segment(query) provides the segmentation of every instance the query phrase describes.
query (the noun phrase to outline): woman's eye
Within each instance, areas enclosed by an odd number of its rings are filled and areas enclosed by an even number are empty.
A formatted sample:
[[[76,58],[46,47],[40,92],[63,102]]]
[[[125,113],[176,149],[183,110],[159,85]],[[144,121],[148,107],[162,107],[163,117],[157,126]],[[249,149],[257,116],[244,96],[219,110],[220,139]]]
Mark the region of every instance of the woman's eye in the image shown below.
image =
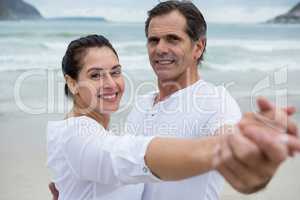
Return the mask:
[[[100,78],[100,74],[98,73],[94,74],[91,74],[91,78],[94,79]]]

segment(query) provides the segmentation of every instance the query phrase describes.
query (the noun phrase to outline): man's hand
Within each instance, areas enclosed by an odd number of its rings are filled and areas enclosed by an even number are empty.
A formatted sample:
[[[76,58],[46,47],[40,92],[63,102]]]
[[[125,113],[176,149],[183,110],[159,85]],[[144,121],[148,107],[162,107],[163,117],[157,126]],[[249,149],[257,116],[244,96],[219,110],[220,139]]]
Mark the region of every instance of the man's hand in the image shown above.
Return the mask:
[[[59,192],[56,188],[54,183],[52,181],[48,186],[50,191],[52,195],[52,199],[54,200],[58,200],[59,194]]]
[[[295,122],[290,119],[290,116],[295,112],[294,108],[280,109],[276,108],[265,99],[258,99],[258,105],[260,109],[260,115],[253,113],[248,113],[244,115],[240,123],[234,128],[233,132],[238,134],[229,134],[222,137],[222,141],[216,152],[216,168],[232,186],[233,188],[242,193],[248,194],[256,192],[264,188],[272,178],[279,166],[288,158],[289,154],[292,155],[296,152],[300,152],[300,140],[297,138],[298,134],[298,129]]]

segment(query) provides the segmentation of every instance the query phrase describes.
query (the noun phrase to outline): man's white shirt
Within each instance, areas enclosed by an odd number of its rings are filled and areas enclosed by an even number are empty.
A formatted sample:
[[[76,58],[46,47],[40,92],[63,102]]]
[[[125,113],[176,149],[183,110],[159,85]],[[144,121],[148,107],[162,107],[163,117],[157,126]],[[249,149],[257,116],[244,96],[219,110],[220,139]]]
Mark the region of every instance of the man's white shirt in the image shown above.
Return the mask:
[[[203,80],[199,81],[188,87],[177,91],[166,99],[155,104],[154,103],[157,92],[152,92],[146,95],[140,96],[137,98],[133,109],[129,115],[127,120],[126,129],[126,133],[137,135],[170,137],[189,138],[197,138],[201,137],[214,136],[216,130],[226,124],[236,124],[241,118],[241,114],[239,106],[233,98],[224,87],[220,86],[217,87]],[[181,181],[173,182],[146,183],[143,194],[143,200],[180,200],[184,199],[195,200],[217,200],[223,187],[223,179],[215,170],[207,173]]]

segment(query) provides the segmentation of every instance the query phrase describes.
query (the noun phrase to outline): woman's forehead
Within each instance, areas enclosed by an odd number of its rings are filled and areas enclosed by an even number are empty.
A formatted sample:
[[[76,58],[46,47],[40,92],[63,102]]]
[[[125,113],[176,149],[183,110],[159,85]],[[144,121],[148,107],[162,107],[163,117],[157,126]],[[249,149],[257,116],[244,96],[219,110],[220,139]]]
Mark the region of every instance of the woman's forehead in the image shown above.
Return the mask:
[[[120,64],[117,57],[113,51],[109,48],[108,47],[104,47],[98,48],[100,47],[96,47],[94,48],[90,48],[84,58],[84,66],[88,71],[91,67],[92,68],[111,69],[112,68]]]

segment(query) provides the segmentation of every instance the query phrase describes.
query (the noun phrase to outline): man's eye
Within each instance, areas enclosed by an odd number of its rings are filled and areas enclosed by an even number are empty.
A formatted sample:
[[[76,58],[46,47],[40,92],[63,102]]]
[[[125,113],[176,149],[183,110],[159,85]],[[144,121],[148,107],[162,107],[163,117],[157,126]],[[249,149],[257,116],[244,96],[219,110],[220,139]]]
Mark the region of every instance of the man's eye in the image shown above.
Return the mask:
[[[114,71],[110,74],[113,76],[118,76],[122,73],[121,70],[116,70],[118,71]]]
[[[168,41],[171,42],[178,42],[179,40],[179,38],[175,37],[172,37],[168,38]]]
[[[152,38],[148,40],[148,43],[151,44],[157,44],[159,40],[154,38]]]

